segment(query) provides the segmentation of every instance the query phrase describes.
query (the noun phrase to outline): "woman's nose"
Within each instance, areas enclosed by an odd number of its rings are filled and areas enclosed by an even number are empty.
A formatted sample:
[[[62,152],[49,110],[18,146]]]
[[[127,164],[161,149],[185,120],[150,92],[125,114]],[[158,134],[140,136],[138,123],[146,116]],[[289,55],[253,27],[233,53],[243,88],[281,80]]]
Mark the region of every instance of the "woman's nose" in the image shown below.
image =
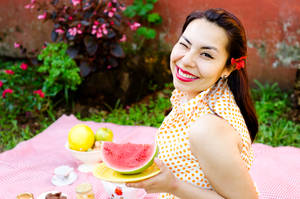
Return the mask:
[[[195,56],[193,52],[190,51],[185,54],[184,55],[182,58],[182,64],[187,67],[194,67],[196,66],[195,61]]]

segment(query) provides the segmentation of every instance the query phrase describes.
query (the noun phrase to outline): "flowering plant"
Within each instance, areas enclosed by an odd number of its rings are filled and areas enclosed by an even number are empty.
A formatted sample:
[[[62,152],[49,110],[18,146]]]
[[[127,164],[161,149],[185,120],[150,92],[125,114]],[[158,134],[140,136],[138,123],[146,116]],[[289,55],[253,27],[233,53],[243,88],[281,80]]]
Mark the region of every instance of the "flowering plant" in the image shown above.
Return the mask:
[[[52,101],[59,93],[64,93],[65,101],[68,102],[69,100],[70,91],[75,91],[81,82],[81,78],[79,73],[79,69],[74,60],[70,58],[66,52],[68,46],[64,42],[49,44],[42,50],[38,56],[38,60],[42,63],[39,65],[30,65],[24,62],[17,64],[6,63],[3,70],[0,70],[0,112],[4,112],[13,113],[13,115],[20,115],[28,113],[35,113],[47,111],[48,108],[52,106]],[[18,48],[23,48],[20,43]]]
[[[4,63],[4,70],[0,70],[0,111],[3,113],[7,113],[11,114],[16,115],[28,112],[32,113],[39,112],[46,110],[49,102],[49,100],[41,89],[43,84],[43,80],[41,76],[38,72],[36,67],[29,66],[25,63],[13,64],[7,61],[6,66]]]
[[[46,21],[51,20],[54,25],[51,35],[52,41],[64,41],[69,45],[67,52],[70,56],[70,57],[75,59],[80,68],[81,75],[85,77],[91,72],[100,69],[109,69],[118,66],[120,61],[125,55],[120,43],[126,41],[125,28],[128,27],[132,30],[136,30],[139,24],[135,22],[131,22],[122,16],[122,12],[127,8],[117,0],[71,0],[69,4],[55,0],[50,1],[51,7],[46,3],[42,3],[35,0],[33,0],[24,8],[33,9],[37,9],[40,13],[37,18]]]

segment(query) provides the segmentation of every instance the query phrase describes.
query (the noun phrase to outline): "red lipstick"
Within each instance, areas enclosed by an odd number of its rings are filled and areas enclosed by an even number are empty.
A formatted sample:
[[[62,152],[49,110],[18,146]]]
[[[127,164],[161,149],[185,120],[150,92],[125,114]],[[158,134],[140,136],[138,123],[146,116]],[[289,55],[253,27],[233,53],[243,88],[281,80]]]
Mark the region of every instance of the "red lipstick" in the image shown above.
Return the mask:
[[[176,75],[177,79],[181,80],[179,81],[187,82],[191,82],[198,79],[199,78],[194,75],[188,72],[181,69],[177,66],[176,67]],[[195,78],[191,78],[185,77],[179,74],[179,69],[181,73],[189,75],[193,77]]]

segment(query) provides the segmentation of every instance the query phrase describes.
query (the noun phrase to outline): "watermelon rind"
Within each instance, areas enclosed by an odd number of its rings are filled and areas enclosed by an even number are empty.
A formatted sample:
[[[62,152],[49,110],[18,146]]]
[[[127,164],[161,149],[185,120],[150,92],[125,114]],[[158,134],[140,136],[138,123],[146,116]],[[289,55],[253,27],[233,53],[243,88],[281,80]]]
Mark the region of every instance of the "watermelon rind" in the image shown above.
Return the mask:
[[[122,174],[130,175],[137,174],[142,172],[148,168],[153,164],[155,156],[156,157],[157,157],[159,150],[158,151],[158,147],[155,143],[156,148],[155,152],[146,164],[145,164],[139,168],[135,169],[127,170],[122,170],[115,168],[109,164],[105,158],[105,156],[103,153],[102,156],[103,159],[102,159],[106,166],[117,172],[118,172]],[[102,152],[104,145],[105,142],[103,142],[101,150]]]

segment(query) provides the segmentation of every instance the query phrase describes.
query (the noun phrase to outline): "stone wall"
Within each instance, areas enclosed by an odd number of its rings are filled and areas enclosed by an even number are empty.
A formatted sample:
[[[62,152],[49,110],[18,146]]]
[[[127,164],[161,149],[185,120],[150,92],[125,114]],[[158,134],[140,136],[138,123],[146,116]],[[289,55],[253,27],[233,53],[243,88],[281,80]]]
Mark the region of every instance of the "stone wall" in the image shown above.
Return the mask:
[[[228,0],[224,1],[212,0],[190,0],[186,1],[178,0],[159,0],[156,6],[156,10],[163,16],[163,23],[161,31],[165,40],[172,46],[176,41],[180,34],[181,28],[187,14],[196,9],[203,9],[221,7],[232,12],[241,19],[245,27],[247,33],[249,50],[248,61],[248,70],[251,82],[256,79],[264,83],[267,82],[272,83],[277,81],[282,88],[292,88],[296,74],[296,68],[292,63],[289,68],[283,66],[276,56],[278,52],[277,46],[283,42],[288,43],[292,43],[299,42],[300,34],[300,26],[299,22],[300,14],[300,7],[299,0],[289,0],[285,1],[279,0]],[[49,41],[50,35],[51,24],[44,24],[37,19],[37,14],[24,9],[24,5],[30,1],[28,0],[21,1],[17,0],[0,0],[0,56],[19,57],[18,51],[13,48],[14,41],[21,41],[30,49],[34,49],[41,46],[44,41]],[[128,0],[127,2],[132,2],[132,0]],[[276,69],[273,65],[277,65]]]

